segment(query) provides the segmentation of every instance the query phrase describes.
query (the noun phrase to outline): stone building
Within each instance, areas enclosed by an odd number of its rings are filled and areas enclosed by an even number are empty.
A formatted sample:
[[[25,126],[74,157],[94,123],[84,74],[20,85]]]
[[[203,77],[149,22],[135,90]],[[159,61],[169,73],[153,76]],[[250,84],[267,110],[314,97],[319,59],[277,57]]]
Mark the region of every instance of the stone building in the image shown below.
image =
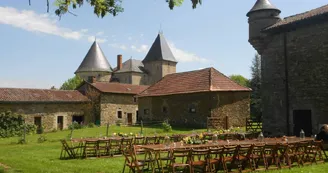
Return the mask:
[[[328,123],[328,106],[328,92],[326,91],[328,86],[328,39],[328,5],[323,6],[303,13],[284,18],[280,18],[280,10],[270,3],[269,0],[257,0],[253,8],[247,13],[249,25],[249,42],[257,51],[261,55],[262,77],[263,131],[268,135],[299,135],[302,128],[307,136],[317,133],[321,124]]]
[[[246,118],[250,116],[249,108],[250,102],[250,89],[239,85],[231,80],[220,72],[213,68],[207,68],[202,70],[192,71],[167,75],[158,82],[139,94],[138,96],[139,114],[139,118],[145,121],[162,121],[168,119],[171,124],[175,125],[188,126],[196,128],[200,127],[202,128],[206,127],[208,118],[212,119],[216,119],[215,127],[227,128],[231,126],[244,126]]]
[[[40,127],[42,125],[45,131],[49,131],[54,129],[58,130],[65,129],[74,121],[76,121],[80,123],[85,122],[90,122],[90,111],[91,109],[90,104],[90,100],[79,92],[77,91],[45,90],[47,89],[31,89],[9,88],[0,88],[0,112],[9,111],[25,115],[25,122],[30,124],[34,124]]]
[[[89,97],[91,101],[95,103],[93,107],[98,110],[94,110],[95,120],[96,124],[103,125],[110,124],[114,124],[118,122],[129,125],[135,124],[138,118],[138,104],[137,99],[134,95],[138,94],[147,88],[149,86],[139,85],[135,85],[118,83],[110,82],[96,82],[94,79],[93,83],[85,82],[79,87],[78,86],[77,90]]]
[[[137,85],[152,85],[158,81],[167,74],[171,74],[176,72],[176,68],[177,62],[170,49],[162,33],[159,33],[146,56],[142,61],[134,59],[130,59],[122,63],[122,55],[117,56],[117,68],[112,68],[103,52],[100,47],[96,41],[93,43],[85,57],[75,73],[83,79],[90,82],[95,77],[98,82],[116,82]]]

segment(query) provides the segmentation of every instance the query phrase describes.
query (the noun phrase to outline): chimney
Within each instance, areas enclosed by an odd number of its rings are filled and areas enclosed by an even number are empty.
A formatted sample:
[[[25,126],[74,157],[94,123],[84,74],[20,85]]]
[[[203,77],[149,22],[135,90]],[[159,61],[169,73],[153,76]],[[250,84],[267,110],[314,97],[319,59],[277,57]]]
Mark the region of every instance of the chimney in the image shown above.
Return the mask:
[[[94,76],[92,76],[92,77],[91,83],[96,83],[97,82],[97,78]]]
[[[120,54],[118,55],[117,56],[117,70],[123,69],[122,68],[122,55]]]

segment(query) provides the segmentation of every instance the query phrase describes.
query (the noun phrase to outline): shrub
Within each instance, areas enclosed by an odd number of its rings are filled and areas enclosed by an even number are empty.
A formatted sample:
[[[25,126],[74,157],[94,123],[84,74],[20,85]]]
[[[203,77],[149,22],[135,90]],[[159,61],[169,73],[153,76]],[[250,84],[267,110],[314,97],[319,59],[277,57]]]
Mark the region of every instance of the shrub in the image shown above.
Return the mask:
[[[24,125],[26,129],[26,134],[28,134],[35,133],[36,129],[36,126],[32,124],[26,124],[24,123],[24,119],[22,115],[10,112],[11,111],[8,111],[4,112],[0,112],[0,138],[10,137],[15,136],[21,136],[24,132]]]
[[[38,143],[42,143],[46,141],[47,141],[46,136],[40,135],[37,140]]]
[[[171,132],[172,131],[172,127],[171,126],[168,122],[168,120],[164,121],[162,124],[162,128],[164,132]]]
[[[74,129],[79,129],[83,128],[83,125],[80,125],[78,122],[74,121],[71,125],[70,124],[68,128],[71,130]]]
[[[94,128],[95,126],[95,124],[94,123],[90,123],[86,126],[88,126],[88,128]]]

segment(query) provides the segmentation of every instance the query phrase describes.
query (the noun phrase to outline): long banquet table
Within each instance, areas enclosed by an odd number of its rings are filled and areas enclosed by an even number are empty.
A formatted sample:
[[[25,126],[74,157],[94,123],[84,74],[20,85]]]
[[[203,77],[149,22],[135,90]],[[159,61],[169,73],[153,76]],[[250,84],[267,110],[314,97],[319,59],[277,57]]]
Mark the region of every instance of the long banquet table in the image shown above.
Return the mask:
[[[256,140],[258,139],[248,140],[230,140],[232,141],[226,140],[219,140],[216,142],[209,141],[208,143],[204,144],[184,144],[179,142],[173,143],[172,143],[168,146],[163,144],[147,145],[140,145],[137,147],[144,149],[146,153],[145,156],[150,156],[152,160],[153,156],[155,160],[159,160],[160,158],[160,152],[164,151],[168,151],[172,150],[177,149],[208,148],[220,146],[239,145],[264,144],[268,144],[286,143],[293,143],[309,141],[313,141],[313,138],[307,137],[303,139],[296,137],[287,137],[287,140],[283,140],[280,138],[266,138],[262,141]],[[161,169],[163,173],[164,173],[164,170],[161,163],[158,165]],[[152,172],[154,173],[155,171],[155,167],[153,164],[153,168]]]

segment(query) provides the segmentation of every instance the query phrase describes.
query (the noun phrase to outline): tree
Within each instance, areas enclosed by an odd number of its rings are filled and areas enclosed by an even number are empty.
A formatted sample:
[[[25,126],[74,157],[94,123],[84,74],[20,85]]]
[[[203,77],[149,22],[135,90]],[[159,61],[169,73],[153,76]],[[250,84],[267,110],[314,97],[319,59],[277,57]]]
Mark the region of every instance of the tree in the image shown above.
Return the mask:
[[[115,16],[120,13],[124,11],[124,9],[122,6],[122,1],[124,0],[55,0],[55,3],[54,3],[56,7],[55,14],[59,16],[60,17],[65,14],[68,13],[75,15],[77,14],[72,13],[70,9],[75,9],[78,7],[80,7],[86,3],[93,7],[94,9],[94,14],[95,14],[99,17],[103,17],[109,14],[110,15]],[[173,10],[174,7],[181,6],[184,1],[185,0],[166,0],[170,9]],[[198,6],[197,5],[202,3],[202,0],[191,0],[192,4],[192,8],[194,9]],[[47,4],[47,12],[49,12],[49,0],[46,0]],[[29,1],[29,5],[31,5],[31,0],[27,0]]]
[[[60,88],[62,90],[73,90],[77,88],[83,81],[83,79],[76,75],[76,76],[73,77],[64,82]]]
[[[232,75],[230,76],[229,77],[229,78],[237,83],[242,86],[246,87],[250,87],[249,84],[249,79],[246,78],[241,75]]]
[[[49,89],[53,90],[57,90],[58,89],[54,86],[53,86]]]
[[[262,109],[261,90],[261,56],[257,54],[256,54],[253,59],[251,68],[252,76],[251,80],[250,81],[250,88],[252,89],[251,100],[251,108],[250,106],[251,116],[253,117],[260,118],[262,115]]]

